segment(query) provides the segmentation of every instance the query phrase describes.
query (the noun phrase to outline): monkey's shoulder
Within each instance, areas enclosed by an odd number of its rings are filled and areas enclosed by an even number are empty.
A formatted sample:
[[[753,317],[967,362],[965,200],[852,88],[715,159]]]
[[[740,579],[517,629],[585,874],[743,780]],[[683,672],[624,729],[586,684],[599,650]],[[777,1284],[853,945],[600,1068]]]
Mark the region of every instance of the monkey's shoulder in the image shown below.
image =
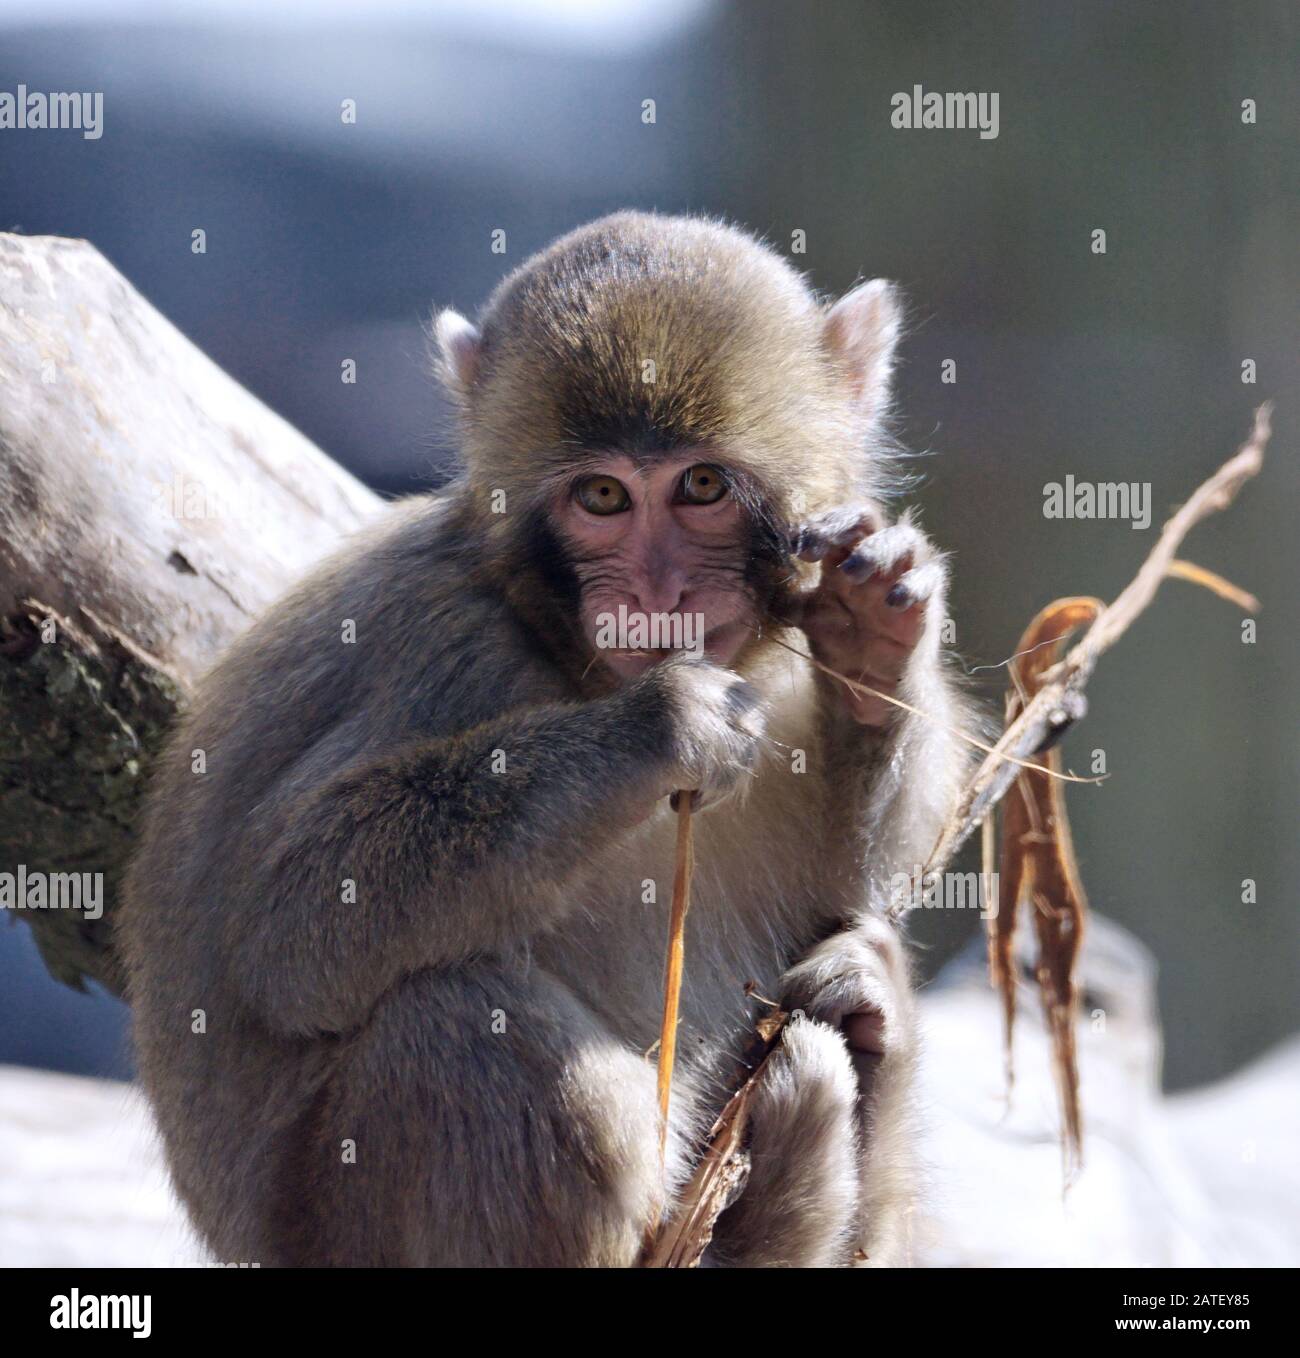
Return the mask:
[[[245,743],[259,749],[301,748],[340,726],[361,726],[374,745],[405,735],[451,735],[514,706],[558,696],[560,688],[499,591],[477,571],[473,536],[453,502],[446,497],[422,496],[399,502],[275,602],[218,662],[201,687],[194,706],[196,723],[243,734]]]

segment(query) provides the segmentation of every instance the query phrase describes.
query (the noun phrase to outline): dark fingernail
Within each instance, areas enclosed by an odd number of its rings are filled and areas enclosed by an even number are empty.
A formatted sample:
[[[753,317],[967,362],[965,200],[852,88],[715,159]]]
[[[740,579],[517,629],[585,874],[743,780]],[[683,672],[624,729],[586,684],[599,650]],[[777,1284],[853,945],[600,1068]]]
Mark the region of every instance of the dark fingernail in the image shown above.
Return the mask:
[[[848,557],[841,565],[840,569],[846,577],[857,582],[864,580],[874,573],[875,567],[870,557],[861,553],[855,552]]]
[[[909,607],[913,601],[911,593],[900,581],[894,585],[885,597],[886,606],[900,610]]]

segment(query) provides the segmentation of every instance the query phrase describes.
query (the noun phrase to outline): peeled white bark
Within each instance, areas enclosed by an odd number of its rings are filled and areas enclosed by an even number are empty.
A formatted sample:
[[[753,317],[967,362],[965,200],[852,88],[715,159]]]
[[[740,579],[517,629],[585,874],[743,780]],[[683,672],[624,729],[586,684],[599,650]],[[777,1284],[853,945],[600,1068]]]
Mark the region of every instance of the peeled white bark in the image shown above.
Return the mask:
[[[73,620],[88,609],[188,685],[227,641],[329,547],[375,512],[378,498],[215,365],[160,314],[87,242],[0,234],[0,585],[6,610],[31,595]]]

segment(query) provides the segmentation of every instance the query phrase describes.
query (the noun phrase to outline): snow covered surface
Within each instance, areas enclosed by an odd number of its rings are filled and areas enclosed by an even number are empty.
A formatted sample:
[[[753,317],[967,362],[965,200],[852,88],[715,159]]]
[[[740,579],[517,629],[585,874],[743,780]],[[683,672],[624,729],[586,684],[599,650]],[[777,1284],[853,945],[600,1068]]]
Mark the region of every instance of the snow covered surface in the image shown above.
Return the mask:
[[[150,1116],[138,1091],[130,1085],[15,1067],[0,1067],[0,1266],[179,1266],[204,1259],[168,1186]]]
[[[1228,1080],[1168,1099],[1159,1093],[1160,1031],[1155,1009],[1155,966],[1142,944],[1108,920],[1094,917],[1080,971],[1084,1000],[1078,1035],[1085,1134],[1085,1168],[1064,1194],[1057,1101],[1046,1038],[1033,989],[1020,986],[1013,1097],[1008,1109],[1002,1067],[1000,1020],[980,966],[959,966],[923,997],[922,1011],[927,1034],[922,1094],[929,1112],[926,1152],[929,1186],[914,1234],[917,1263],[956,1266],[1287,1265],[1300,1264],[1300,1040],[1296,1037]]]

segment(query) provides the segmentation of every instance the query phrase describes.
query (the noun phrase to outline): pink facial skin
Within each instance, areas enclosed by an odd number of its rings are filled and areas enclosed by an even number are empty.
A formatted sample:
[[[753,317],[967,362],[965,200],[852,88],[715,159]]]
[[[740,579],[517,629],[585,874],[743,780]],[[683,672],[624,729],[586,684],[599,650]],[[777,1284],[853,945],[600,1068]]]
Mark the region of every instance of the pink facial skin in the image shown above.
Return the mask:
[[[752,602],[745,588],[745,514],[730,489],[712,504],[681,503],[681,486],[687,469],[703,464],[726,468],[703,452],[640,468],[628,457],[615,455],[593,462],[581,477],[610,477],[622,486],[630,502],[627,508],[612,514],[594,513],[569,494],[553,510],[553,523],[570,547],[582,589],[581,626],[594,648],[601,614],[617,615],[621,604],[631,614],[697,614],[703,617],[705,657],[719,664],[728,665],[751,635],[755,620]],[[603,648],[596,653],[619,681],[631,680],[669,652],[643,653]]]

